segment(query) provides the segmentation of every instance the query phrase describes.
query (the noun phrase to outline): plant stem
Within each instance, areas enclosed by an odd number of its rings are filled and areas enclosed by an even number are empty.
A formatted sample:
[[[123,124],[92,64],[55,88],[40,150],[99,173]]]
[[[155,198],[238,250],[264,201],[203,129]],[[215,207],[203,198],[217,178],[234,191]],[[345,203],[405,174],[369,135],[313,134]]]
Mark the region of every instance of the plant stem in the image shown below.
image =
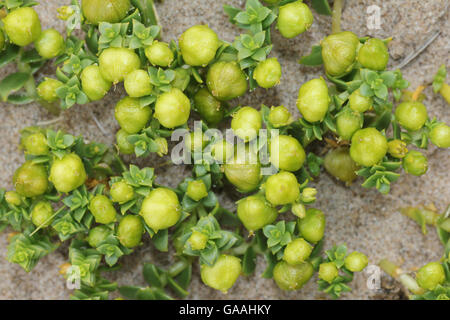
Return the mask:
[[[27,64],[22,62],[21,60],[24,52],[23,47],[21,47],[17,59],[17,63],[18,71],[20,72],[29,73],[30,75],[29,79],[27,81],[24,86],[28,96],[35,98],[37,97],[37,94],[35,81],[33,76],[31,73],[31,67]]]
[[[332,27],[331,32],[332,34],[336,33],[341,32],[341,16],[344,3],[344,0],[334,0],[333,8],[332,13]]]

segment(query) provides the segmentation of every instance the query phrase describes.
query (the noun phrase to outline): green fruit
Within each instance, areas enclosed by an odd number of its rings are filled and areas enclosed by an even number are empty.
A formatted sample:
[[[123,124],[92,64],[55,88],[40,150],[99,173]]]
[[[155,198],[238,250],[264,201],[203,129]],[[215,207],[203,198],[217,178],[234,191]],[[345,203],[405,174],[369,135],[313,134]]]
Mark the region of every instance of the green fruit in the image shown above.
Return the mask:
[[[302,146],[298,141],[298,140],[290,136],[284,135],[278,135],[280,136],[273,137],[270,142],[270,160],[272,164],[281,170],[291,171],[293,172],[299,170],[302,166],[306,159],[306,155],[304,150]]]
[[[121,129],[117,131],[116,136],[116,142],[120,153],[125,154],[133,154],[135,149],[134,144],[133,144],[128,141],[128,137],[131,135],[123,129]]]
[[[113,84],[109,81],[105,80],[102,75],[98,66],[94,65],[90,65],[84,69],[81,74],[81,79],[82,89],[84,93],[88,96],[89,100],[94,101],[100,100],[107,94]]]
[[[339,272],[334,262],[327,262],[329,263],[324,263],[320,264],[319,268],[318,277],[323,280],[329,283],[333,282],[333,281],[339,274]]]
[[[214,97],[221,101],[229,100],[243,95],[247,90],[247,83],[246,76],[235,61],[230,62],[220,61],[210,66],[207,75],[206,82],[209,90]]]
[[[215,160],[219,163],[225,163],[230,159],[232,158],[234,154],[234,150],[233,145],[229,143],[225,140],[220,140],[212,145],[211,150],[211,154],[214,159]]]
[[[303,218],[298,220],[298,228],[300,233],[303,238],[309,242],[313,243],[317,243],[323,238],[324,234],[326,221],[325,220],[325,216],[323,212],[317,209],[309,208],[306,212],[306,216]]]
[[[205,184],[202,180],[196,180],[194,181],[190,181],[189,180],[186,194],[192,199],[195,201],[198,201],[208,196],[208,191]]]
[[[117,236],[121,244],[127,248],[131,248],[135,247],[140,244],[144,230],[144,226],[142,221],[140,217],[135,215],[126,215],[120,222],[117,231]]]
[[[336,124],[337,132],[342,140],[350,140],[355,132],[362,128],[364,119],[361,113],[353,111],[350,109],[345,109],[344,111],[340,112],[336,119]]]
[[[345,259],[345,268],[352,272],[361,272],[368,264],[368,260],[367,256],[362,253],[355,251],[348,255]]]
[[[256,194],[242,199],[237,202],[237,215],[240,220],[248,231],[252,233],[275,221],[278,215],[278,211],[274,207],[270,206],[262,195]]]
[[[362,95],[359,88],[358,90],[353,91],[351,95],[349,97],[349,107],[353,110],[357,112],[364,112],[372,108],[373,101],[372,97],[367,97]]]
[[[82,0],[81,6],[84,17],[91,23],[96,24],[103,22],[115,23],[119,22],[125,18],[130,8],[131,4],[129,0]]]
[[[7,203],[11,205],[17,206],[21,205],[22,201],[22,197],[18,192],[14,191],[8,191],[4,194],[4,198]]]
[[[49,78],[45,78],[45,80],[38,85],[37,89],[37,93],[40,98],[45,101],[51,103],[57,101],[59,98],[56,93],[56,90],[64,85],[63,83],[57,80]]]
[[[99,59],[99,63],[100,71],[104,79],[107,81],[113,82],[115,84],[124,80],[125,77],[130,73],[140,68],[141,61],[139,57],[133,50],[126,48],[107,48],[100,54]]]
[[[39,201],[33,208],[31,214],[31,219],[33,224],[37,227],[43,227],[43,228],[47,227],[51,224],[53,213],[54,215],[53,209],[49,201]]]
[[[121,181],[116,182],[111,185],[110,194],[112,201],[120,204],[125,203],[133,199],[134,197],[134,190],[132,186],[128,185],[125,181],[121,180]]]
[[[47,191],[48,187],[48,181],[47,170],[43,165],[39,164],[35,164],[30,160],[29,160],[16,170],[13,177],[13,184],[17,192],[21,195],[25,197],[35,197],[43,194]]]
[[[94,248],[96,248],[111,235],[113,234],[113,230],[112,230],[108,227],[104,225],[100,225],[90,230],[88,236],[87,240],[90,246]]]
[[[375,38],[371,38],[366,41],[359,50],[358,56],[358,60],[361,65],[365,68],[380,71],[385,70],[389,59],[389,55],[387,47],[382,40]]]
[[[385,137],[378,130],[374,128],[366,128],[357,131],[352,137],[350,151],[350,155],[353,160],[357,163],[363,166],[369,167],[374,165],[380,162],[386,154],[388,149],[387,141]]]
[[[220,42],[216,33],[206,25],[196,25],[186,30],[179,38],[179,44],[184,61],[189,65],[194,66],[206,66],[214,59],[216,52],[220,45]]]
[[[315,122],[322,121],[327,113],[330,101],[327,84],[323,78],[318,79],[313,79],[305,83],[300,87],[297,102],[297,107],[300,112],[305,119],[310,122]]]
[[[206,264],[201,265],[201,277],[203,282],[208,286],[221,291],[225,293],[232,287],[238,278],[242,270],[241,263],[240,259],[236,257],[222,254],[218,259],[213,266],[204,265]]]
[[[291,265],[298,265],[302,263],[308,259],[313,249],[313,247],[306,241],[302,238],[297,238],[289,243],[284,250],[283,259],[286,262]]]
[[[402,164],[405,171],[406,172],[413,175],[418,176],[425,174],[428,168],[428,161],[425,155],[418,151],[412,150],[410,150],[403,159]]]
[[[35,131],[35,132],[27,134],[23,134],[21,140],[21,144],[24,148],[25,149],[25,153],[36,156],[48,154],[49,150],[46,137],[43,132],[39,131]]]
[[[449,148],[450,146],[450,127],[443,123],[440,123],[432,128],[429,135],[431,142],[440,148]]]
[[[275,128],[286,126],[293,122],[293,118],[291,114],[287,108],[283,106],[279,106],[275,107],[272,107],[269,114],[268,119],[269,123]]]
[[[273,175],[268,178],[265,184],[265,194],[266,198],[273,206],[282,205],[293,203],[298,199],[300,195],[299,186],[297,179],[293,173],[284,171]]]
[[[46,59],[50,59],[60,55],[64,52],[65,48],[65,41],[63,37],[57,30],[53,29],[48,29],[43,31],[34,43],[36,49],[40,56]]]
[[[341,147],[336,149],[330,150],[327,154],[324,159],[324,166],[327,172],[331,175],[344,182],[349,185],[354,181],[357,177],[356,171],[359,169],[358,165],[354,162],[349,153],[349,149],[346,147]]]
[[[176,88],[172,88],[169,92],[166,92],[162,94],[157,98],[155,106],[155,113],[154,117],[159,120],[162,125],[167,128],[172,128],[180,126],[185,124],[189,118],[190,112],[190,102],[188,97],[180,90]]]
[[[185,136],[185,144],[187,148],[190,152],[201,152],[208,142],[208,140],[206,140],[206,138],[200,130],[192,132]]]
[[[151,45],[145,48],[145,54],[150,63],[155,66],[167,67],[170,66],[174,59],[174,55],[168,44],[163,42],[154,41]]]
[[[426,107],[420,102],[415,101],[413,102],[403,102],[397,106],[395,113],[396,120],[398,121],[401,126],[408,130],[412,131],[416,131],[422,128],[428,118],[427,113]]]
[[[116,104],[115,111],[115,117],[119,124],[122,129],[131,134],[137,133],[145,127],[150,119],[152,110],[149,106],[141,106],[138,98],[125,97]]]
[[[282,75],[281,66],[276,57],[270,58],[261,62],[259,62],[253,73],[253,77],[261,88],[270,88],[280,83],[281,75]]]
[[[87,178],[86,171],[83,163],[80,157],[74,153],[70,153],[63,156],[61,159],[57,158],[54,160],[50,170],[50,175],[49,180],[53,183],[56,190],[60,192],[68,193],[84,184]]]
[[[326,73],[332,76],[341,76],[351,71],[356,60],[357,54],[357,49],[359,45],[359,39],[353,32],[345,31],[330,35],[321,42],[322,50],[322,57]]]
[[[151,94],[153,87],[150,81],[150,77],[146,71],[139,69],[134,71],[133,71],[126,76],[124,82],[124,86],[127,93],[130,97],[137,97],[135,98],[146,96]]]
[[[164,188],[156,188],[148,194],[142,203],[140,214],[144,219],[147,225],[155,232],[171,227],[177,223],[181,216],[181,207],[177,195],[171,190]]]
[[[19,46],[26,46],[30,44],[38,39],[41,33],[41,26],[39,18],[35,10],[30,7],[22,7],[12,11],[2,20],[4,25],[4,29],[10,41],[11,42]]]
[[[401,159],[405,157],[408,152],[408,151],[406,143],[401,140],[397,139],[395,139],[388,142],[388,153],[395,158]]]
[[[261,166],[257,158],[256,154],[246,148],[246,151],[236,152],[233,159],[227,161],[223,166],[225,175],[228,181],[232,184],[239,190],[242,192],[249,192],[255,189],[259,186],[262,177],[261,174]]]
[[[440,284],[444,283],[446,278],[444,269],[441,263],[437,262],[430,262],[418,270],[416,277],[417,282],[421,288],[428,290],[432,290]]]
[[[275,266],[273,270],[273,277],[280,289],[290,291],[294,290],[298,290],[305,284],[309,281],[312,276],[314,272],[312,265],[308,262],[304,262],[300,264],[296,265],[291,265],[284,261],[279,261]]]
[[[206,88],[202,88],[195,94],[194,99],[194,103],[196,110],[200,115],[202,119],[206,121],[209,125],[214,126],[220,123],[223,119],[225,114],[225,110],[222,106],[220,101],[215,98]]]
[[[103,224],[108,224],[116,221],[116,215],[117,213],[114,207],[112,202],[109,198],[104,195],[95,195],[91,200],[89,205],[89,209],[94,217],[96,222]]]
[[[231,127],[235,135],[247,142],[256,138],[257,137],[262,126],[262,117],[261,113],[257,110],[251,107],[246,106],[241,108],[235,113],[233,114],[233,118],[231,123]]]
[[[304,32],[309,29],[313,22],[313,16],[311,11],[308,6],[301,1],[297,1],[281,6],[279,9],[277,27],[283,37],[288,38],[292,38]]]
[[[193,231],[187,242],[188,242],[192,250],[202,250],[207,247],[206,246],[209,238],[208,237],[208,236],[202,233],[197,231]]]

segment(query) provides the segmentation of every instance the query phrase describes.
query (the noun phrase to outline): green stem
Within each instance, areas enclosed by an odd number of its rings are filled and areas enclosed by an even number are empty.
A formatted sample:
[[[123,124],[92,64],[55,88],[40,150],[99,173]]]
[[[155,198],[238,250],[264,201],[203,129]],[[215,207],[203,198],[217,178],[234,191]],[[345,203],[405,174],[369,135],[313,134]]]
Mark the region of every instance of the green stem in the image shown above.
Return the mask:
[[[341,16],[344,3],[344,0],[334,0],[334,2],[332,14],[332,27],[331,32],[332,34],[336,33],[341,32]]]
[[[35,81],[33,76],[31,73],[31,68],[28,64],[24,63],[21,61],[24,51],[23,47],[21,47],[19,51],[19,54],[17,58],[17,67],[19,72],[29,73],[30,75],[29,79],[27,81],[24,86],[28,96],[35,98],[33,99],[37,98],[37,94]]]
[[[186,260],[182,259],[183,260],[180,260],[175,263],[167,270],[169,277],[175,277],[179,274],[187,267],[188,267],[188,263]]]

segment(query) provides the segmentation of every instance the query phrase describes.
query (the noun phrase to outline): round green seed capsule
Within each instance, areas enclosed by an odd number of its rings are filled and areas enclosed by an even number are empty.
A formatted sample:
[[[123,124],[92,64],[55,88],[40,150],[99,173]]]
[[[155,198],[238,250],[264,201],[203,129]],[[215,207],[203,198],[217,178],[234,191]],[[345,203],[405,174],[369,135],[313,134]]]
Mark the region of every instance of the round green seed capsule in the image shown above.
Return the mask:
[[[153,86],[150,81],[150,77],[146,71],[140,69],[131,72],[125,77],[124,84],[125,89],[127,93],[130,97],[137,97],[135,98],[146,96],[152,93]]]
[[[265,184],[265,194],[266,198],[273,206],[282,205],[293,203],[298,199],[300,195],[299,186],[297,179],[293,173],[284,171],[271,176],[267,180]]]
[[[357,54],[357,49],[359,45],[359,39],[353,32],[345,31],[330,35],[321,42],[322,50],[322,56],[326,73],[332,76],[341,76],[351,71],[356,60]]]
[[[150,63],[155,66],[167,67],[170,66],[174,59],[174,55],[168,44],[163,42],[154,41],[151,45],[145,48],[145,54]]]
[[[111,200],[104,195],[95,195],[90,202],[89,209],[94,217],[96,222],[103,224],[108,224],[116,221],[116,211]]]
[[[87,240],[90,246],[94,248],[98,248],[99,244],[106,240],[109,236],[113,234],[113,231],[108,227],[104,225],[100,225],[100,226],[95,227],[89,231],[88,237]]]
[[[208,141],[201,131],[194,131],[185,136],[185,144],[189,151],[192,152],[201,152],[208,142]]]
[[[25,197],[35,197],[43,194],[47,191],[48,187],[48,181],[47,170],[43,165],[39,164],[35,164],[30,160],[29,160],[16,170],[13,177],[13,184],[17,192],[21,195]]]
[[[279,13],[278,18],[277,27],[283,37],[288,38],[292,38],[304,32],[309,29],[313,22],[313,16],[311,11],[308,6],[301,1],[297,1],[284,5],[279,8]]]
[[[270,160],[272,164],[281,170],[284,170],[294,172],[301,168],[306,159],[306,155],[304,150],[302,146],[298,141],[298,140],[290,136],[284,135],[278,135],[280,136],[273,137],[270,142]]]
[[[450,127],[443,123],[440,123],[432,128],[429,135],[431,142],[440,148],[449,148],[450,146]]]
[[[216,33],[206,25],[196,25],[186,30],[179,38],[179,44],[184,61],[189,65],[194,66],[206,66],[214,59],[216,52],[220,45],[220,42]]]
[[[261,174],[261,166],[257,158],[256,154],[246,148],[246,150],[241,152],[236,152],[233,159],[228,160],[223,166],[225,175],[228,181],[232,184],[238,189],[243,192],[249,192],[255,189],[259,186],[262,177]]]
[[[262,126],[262,117],[261,113],[257,110],[251,107],[246,106],[238,110],[237,112],[233,114],[233,118],[231,123],[231,127],[235,135],[247,142],[256,138]]]
[[[113,82],[115,84],[121,81],[123,81],[126,76],[133,71],[139,69],[141,64],[139,56],[132,50],[127,48],[107,48],[100,54],[99,59],[99,63],[100,71],[104,79],[107,81]]]
[[[361,113],[353,111],[349,109],[342,112],[337,116],[336,120],[336,124],[337,132],[342,140],[350,140],[355,132],[362,128],[363,124],[363,117]]]
[[[56,90],[62,86],[63,86],[63,83],[55,79],[48,78],[44,78],[46,79],[38,85],[37,89],[37,93],[40,98],[45,101],[51,103],[57,101],[59,98],[56,93]]]
[[[328,88],[324,78],[318,79],[313,79],[305,83],[300,87],[297,102],[297,107],[300,112],[305,119],[310,122],[315,122],[322,121],[326,114],[328,110],[330,99],[328,93]]]
[[[319,268],[318,277],[323,280],[329,283],[333,282],[333,281],[339,274],[338,270],[334,262],[327,262],[329,263],[324,263],[320,264]]]
[[[270,58],[259,63],[255,69],[253,75],[253,77],[261,88],[270,88],[278,84],[279,84],[282,74],[281,70],[281,66],[276,57]]]
[[[268,119],[270,123],[274,128],[278,128],[284,126],[286,126],[293,122],[293,118],[291,114],[287,108],[283,106],[278,106],[276,107],[271,107],[270,113],[269,114]]]
[[[149,106],[141,106],[138,98],[125,97],[116,104],[115,111],[115,117],[119,124],[121,128],[130,134],[136,133],[145,127],[149,120],[151,116],[152,110]]]
[[[18,206],[22,203],[22,197],[18,192],[14,191],[7,191],[4,196],[6,202],[11,205]]]
[[[212,145],[211,150],[211,154],[212,156],[217,162],[222,163],[227,163],[228,160],[232,158],[234,154],[234,150],[233,145],[228,142],[225,140],[220,140]]]
[[[306,216],[303,218],[298,220],[298,228],[301,235],[307,241],[312,243],[316,243],[322,239],[324,234],[326,221],[325,220],[325,216],[323,212],[317,209],[309,208],[306,212]]]
[[[241,272],[242,268],[240,259],[236,257],[229,255],[225,255],[221,255],[213,266],[204,265],[206,264],[201,265],[201,278],[204,283],[208,286],[221,291],[225,293],[232,287],[238,278]]]
[[[132,187],[125,182],[125,181],[121,180],[121,181],[116,182],[111,185],[110,194],[112,201],[120,204],[125,203],[133,199],[134,197],[134,192],[133,187]]]
[[[39,18],[35,10],[30,7],[22,7],[12,11],[2,20],[4,25],[4,29],[10,41],[15,44],[19,46],[26,46],[38,39],[41,33],[41,26]]]
[[[65,41],[63,37],[57,30],[53,29],[48,29],[43,31],[34,43],[36,49],[40,56],[46,59],[51,59],[62,54],[65,49]]]
[[[194,181],[190,181],[189,180],[186,194],[192,199],[195,201],[198,201],[208,196],[208,191],[205,184],[202,180],[196,180]]]
[[[25,153],[36,156],[48,154],[49,150],[46,137],[43,132],[37,131],[32,133],[23,135],[21,139],[21,144],[24,148],[25,149]]]
[[[159,120],[162,125],[167,128],[172,128],[180,126],[186,123],[189,117],[190,113],[190,102],[188,97],[180,90],[176,88],[172,88],[169,92],[165,92],[158,97],[155,106],[155,118]]]
[[[364,96],[360,93],[360,89],[356,89],[358,90],[353,91],[351,95],[349,97],[349,105],[351,109],[357,112],[364,112],[372,108],[373,101],[372,97],[368,97]]]
[[[242,199],[237,202],[237,215],[240,220],[243,224],[246,229],[251,233],[258,230],[271,223],[274,222],[278,215],[278,211],[273,207],[269,205],[263,196],[259,194],[256,194]]]
[[[189,238],[187,242],[188,242],[192,250],[202,250],[207,247],[206,246],[208,241],[208,237],[206,234],[196,231],[194,231]]]
[[[104,79],[100,71],[100,68],[96,65],[91,65],[82,70],[81,76],[82,91],[88,96],[89,100],[94,101],[101,100],[108,92],[112,86],[111,82]]]
[[[297,265],[302,263],[308,259],[313,249],[313,247],[306,241],[302,238],[298,238],[288,243],[284,251],[283,258],[284,261],[291,265]]]
[[[420,268],[418,272],[417,271],[416,280],[420,287],[427,290],[432,290],[438,285],[444,283],[445,279],[445,272],[443,267],[441,263],[437,262],[431,262]]]
[[[378,130],[374,128],[366,128],[357,131],[352,137],[350,151],[350,155],[353,160],[357,163],[363,166],[369,167],[374,165],[380,162],[386,154],[388,149],[387,141],[385,137]]]
[[[410,150],[403,159],[402,163],[404,170],[408,173],[416,176],[420,176],[426,173],[426,172],[428,168],[428,161],[425,155],[424,156],[421,152],[414,150]]]
[[[405,157],[408,152],[408,151],[406,143],[401,140],[397,139],[395,139],[388,142],[388,153],[395,158],[401,159]]]
[[[357,177],[356,171],[358,170],[358,165],[354,162],[349,153],[349,148],[345,147],[341,147],[336,149],[330,150],[327,154],[324,159],[324,166],[327,172],[331,175],[344,182],[349,185],[354,181]]]
[[[74,153],[64,155],[61,159],[56,158],[51,166],[49,180],[53,183],[55,188],[57,191],[67,193],[77,188],[85,183],[87,176],[84,165],[80,157]]]
[[[94,24],[97,24],[101,22],[117,23],[118,22],[125,18],[130,8],[131,4],[129,0],[82,0],[81,6],[84,17],[90,22]]]
[[[209,90],[214,97],[221,101],[229,100],[243,95],[247,90],[247,81],[245,75],[237,63],[233,61],[231,62],[219,61],[210,66],[207,75],[206,82]]]
[[[200,115],[202,119],[206,121],[210,125],[215,126],[220,123],[223,119],[225,114],[225,110],[222,106],[220,101],[215,98],[206,88],[202,88],[194,95],[194,102],[196,110]]]
[[[177,223],[181,216],[181,207],[177,195],[171,190],[164,188],[156,188],[149,193],[142,203],[140,214],[144,219],[146,224],[155,232],[171,227]]]
[[[389,55],[387,47],[382,40],[376,38],[372,38],[367,40],[359,50],[358,56],[358,60],[361,65],[366,68],[374,70],[381,71],[385,69],[388,63]]]
[[[133,144],[128,141],[128,137],[131,135],[123,129],[121,129],[117,131],[116,136],[116,142],[120,153],[125,154],[133,154],[135,149],[134,144]]]
[[[54,212],[50,202],[46,201],[39,201],[33,208],[31,214],[31,219],[33,224],[37,227],[43,227],[43,228],[47,227],[51,224],[52,220],[51,218]]]
[[[144,226],[142,220],[139,216],[133,215],[126,215],[120,222],[117,231],[117,236],[121,244],[127,248],[131,248],[135,247],[140,244],[144,230]]]
[[[281,261],[276,264],[273,270],[273,277],[280,289],[289,291],[298,290],[305,284],[309,281],[312,276],[314,272],[312,265],[308,262],[304,262],[300,264],[296,265],[290,265],[285,261]]]
[[[368,264],[368,260],[367,256],[362,253],[355,251],[348,255],[345,259],[345,268],[352,272],[361,272]]]
[[[422,128],[428,118],[427,113],[426,107],[420,102],[414,101],[409,102],[403,102],[397,106],[395,113],[396,120],[398,121],[401,126],[408,130],[412,131],[416,131]]]

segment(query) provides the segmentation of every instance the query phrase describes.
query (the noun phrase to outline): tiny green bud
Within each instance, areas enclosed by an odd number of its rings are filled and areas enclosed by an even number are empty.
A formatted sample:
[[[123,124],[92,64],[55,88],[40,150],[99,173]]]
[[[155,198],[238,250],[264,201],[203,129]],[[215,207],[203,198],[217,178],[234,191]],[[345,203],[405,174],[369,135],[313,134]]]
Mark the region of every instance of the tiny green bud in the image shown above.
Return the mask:
[[[428,168],[428,161],[425,155],[424,156],[421,152],[414,150],[410,150],[403,159],[402,163],[404,170],[408,173],[416,176],[420,176],[426,173],[426,172]]]
[[[18,192],[14,191],[7,191],[4,196],[7,203],[11,205],[18,206],[22,203],[22,198],[21,196]]]
[[[280,289],[290,291],[294,290],[298,290],[305,284],[309,281],[312,276],[314,272],[313,266],[308,261],[295,265],[291,265],[284,261],[279,261],[275,266],[273,270],[273,277]]]
[[[190,112],[190,101],[188,97],[180,90],[176,88],[172,88],[169,92],[166,92],[162,94],[157,98],[155,106],[155,118],[159,120],[162,125],[167,128],[172,128],[180,126],[185,124],[189,118]]]
[[[190,132],[185,138],[185,144],[188,149],[192,152],[201,152],[208,142],[202,132],[200,130],[198,131]]]
[[[344,182],[348,185],[352,183],[357,177],[356,171],[358,170],[358,165],[353,160],[350,155],[348,147],[341,147],[336,149],[330,150],[327,154],[324,159],[324,166],[327,172],[331,175]]]
[[[234,150],[232,144],[231,144],[225,140],[220,140],[212,145],[211,150],[211,154],[212,156],[217,162],[222,163],[226,163],[232,156],[233,158]]]
[[[38,39],[34,43],[35,47],[39,54],[41,56],[46,59],[50,59],[60,55],[64,52],[65,48],[65,41],[63,37],[57,30],[53,29],[47,29],[41,33]]]
[[[358,56],[358,60],[361,65],[366,68],[374,70],[381,71],[385,69],[388,63],[389,55],[387,47],[382,40],[375,38],[371,38],[365,42],[359,50]]]
[[[325,229],[325,216],[323,212],[317,209],[311,208],[306,210],[306,217],[298,220],[298,228],[301,235],[305,240],[312,243],[316,243],[320,241],[323,237]]]
[[[430,262],[418,270],[416,277],[417,282],[422,289],[432,290],[438,285],[444,283],[446,277],[444,269],[441,263],[437,262]]]
[[[231,127],[235,135],[247,142],[256,138],[257,137],[262,126],[262,118],[261,113],[257,110],[251,107],[245,106],[247,107],[243,107],[233,114],[233,118],[231,123]]]
[[[304,218],[306,215],[306,210],[305,206],[301,203],[295,203],[294,205],[293,203],[291,210],[293,214],[300,218]]]
[[[166,188],[156,188],[148,194],[142,203],[140,214],[144,219],[146,224],[155,232],[171,227],[177,223],[181,216],[181,207],[177,195],[173,191]]]
[[[17,192],[21,195],[25,197],[35,197],[43,194],[47,191],[48,187],[48,180],[47,171],[45,167],[40,164],[36,164],[29,160],[16,170],[13,177],[13,184]]]
[[[214,126],[218,124],[223,120],[225,111],[221,104],[221,102],[214,97],[206,88],[202,88],[195,94],[194,98],[194,102],[196,110],[205,121],[210,125]]]
[[[291,114],[287,108],[283,106],[279,106],[275,107],[271,107],[270,114],[269,112],[268,120],[273,127],[277,128],[281,127],[286,126],[292,123],[294,120]]]
[[[392,157],[400,159],[404,158],[408,152],[408,151],[406,143],[399,139],[395,139],[388,142],[388,152]]]
[[[261,174],[261,166],[257,159],[257,155],[247,148],[244,152],[236,152],[233,159],[228,160],[223,166],[225,175],[228,181],[236,187],[243,192],[249,192],[255,189],[259,186],[262,177]],[[254,161],[251,160],[252,157]]]
[[[62,6],[57,9],[58,15],[58,19],[60,19],[64,21],[67,21],[75,12],[73,8],[69,6]]]
[[[235,61],[229,62],[223,61],[219,61],[210,66],[207,75],[206,81],[208,89],[214,97],[221,101],[226,101],[243,95],[247,90],[247,83],[246,76]]]
[[[440,123],[439,125],[433,126],[431,130],[429,135],[431,142],[440,148],[449,148],[450,146],[450,127],[443,123]]]
[[[364,119],[361,113],[354,111],[350,109],[346,109],[339,114],[336,119],[336,124],[337,132],[342,140],[350,140],[354,133],[358,130],[362,128]]]
[[[184,61],[189,65],[194,66],[206,66],[214,59],[216,52],[220,45],[220,42],[216,33],[206,25],[196,25],[186,30],[179,38],[179,44]]]
[[[161,157],[167,154],[168,152],[168,143],[166,138],[160,137],[158,137],[154,139],[154,142],[158,145],[158,149],[157,154]]]
[[[115,84],[123,80],[131,72],[140,68],[141,62],[139,57],[133,50],[126,48],[108,48],[103,50],[99,57],[99,65],[100,71],[104,79]]]
[[[94,248],[97,248],[101,242],[105,241],[107,237],[111,235],[113,232],[110,228],[104,225],[100,225],[100,226],[95,227],[89,231],[88,237],[87,240],[90,246]]]
[[[79,187],[85,183],[87,176],[85,168],[83,163],[80,157],[74,153],[70,153],[63,156],[61,159],[57,158],[53,162],[53,163],[50,169],[50,173],[49,180],[53,183],[55,188],[57,191],[67,193]]]
[[[188,242],[192,250],[202,250],[207,247],[206,246],[208,241],[208,236],[205,234],[197,231],[193,231],[193,232],[190,237],[189,236]]]
[[[104,79],[100,71],[100,68],[96,65],[91,65],[82,70],[81,76],[82,91],[88,96],[89,100],[94,101],[101,100],[108,92],[112,86],[111,82]]]
[[[253,73],[253,77],[261,88],[269,88],[273,87],[279,83],[281,78],[282,73],[281,70],[281,66],[277,59],[277,58],[273,57],[258,63],[258,64]]]
[[[398,121],[401,126],[408,130],[412,131],[416,131],[422,128],[428,118],[427,113],[426,107],[420,102],[415,101],[413,102],[403,102],[397,106],[395,113],[396,120]]]
[[[298,199],[300,195],[299,186],[297,179],[291,172],[284,171],[273,175],[268,178],[265,184],[265,194],[266,198],[273,206],[282,205],[293,203]]]
[[[237,202],[237,215],[240,220],[248,231],[252,233],[275,221],[278,215],[277,209],[269,205],[263,196],[259,194],[256,194],[242,199]]]
[[[194,181],[190,181],[188,182],[187,193],[188,196],[195,201],[198,201],[208,196],[208,191],[205,184],[202,180],[196,180]]]
[[[284,250],[283,259],[286,262],[291,265],[297,265],[302,263],[308,259],[313,249],[313,247],[306,241],[302,238],[297,238],[289,243]]]
[[[313,79],[305,83],[300,87],[297,102],[297,107],[300,112],[305,119],[310,122],[315,122],[322,121],[326,114],[327,113],[330,101],[327,84],[323,78],[318,79]]]
[[[225,293],[232,287],[238,278],[241,272],[242,268],[240,259],[236,257],[230,255],[226,255],[222,254],[218,259],[213,266],[204,265],[206,264],[201,265],[201,278],[204,283],[208,286],[221,291]]]
[[[317,190],[318,189],[308,187],[308,188],[303,189],[302,193],[301,194],[301,201],[305,203],[311,203],[315,201],[316,200]]]
[[[129,185],[123,180],[116,182],[111,185],[110,194],[112,201],[120,204],[125,203],[133,199],[134,197],[134,191],[133,187]]]
[[[151,45],[145,48],[145,55],[151,64],[155,66],[167,67],[170,66],[174,59],[174,55],[168,44],[163,42],[154,41]]]
[[[31,214],[31,219],[33,224],[37,227],[47,227],[51,224],[52,220],[51,218],[54,212],[50,202],[46,201],[39,201],[33,208]]]
[[[126,215],[120,222],[117,231],[117,236],[121,244],[127,248],[131,248],[135,247],[140,244],[144,230],[144,226],[142,220],[139,216],[133,215]]]
[[[309,29],[313,22],[313,16],[311,11],[308,6],[301,1],[295,1],[282,6],[279,9],[279,13],[278,18],[277,27],[283,37],[288,38],[293,38]]]
[[[368,264],[368,260],[367,256],[362,253],[355,251],[354,251],[345,258],[345,268],[352,272],[361,272]]]
[[[56,93],[56,91],[59,87],[63,86],[63,83],[55,79],[49,78],[45,78],[45,80],[38,85],[37,89],[37,93],[40,98],[45,101],[51,103],[57,101],[59,98]]]
[[[319,268],[318,277],[323,280],[329,283],[333,282],[333,281],[339,274],[338,270],[334,262],[327,262],[329,263],[324,263],[320,264]]]
[[[33,8],[29,7],[22,7],[9,12],[7,16],[2,20],[4,25],[4,29],[10,41],[15,44],[22,47],[30,44],[39,38],[41,31],[41,26],[39,18],[36,12]]]
[[[386,154],[388,147],[386,138],[377,129],[373,128],[366,128],[357,131],[352,137],[351,141],[350,154],[351,158],[357,163],[363,166],[369,167],[374,165],[380,162]]]
[[[94,217],[96,222],[103,224],[108,224],[116,221],[116,211],[111,200],[104,195],[95,195],[91,200],[89,205],[89,209]]]
[[[270,160],[273,165],[281,170],[284,170],[294,172],[301,168],[306,159],[306,155],[304,150],[302,146],[298,141],[298,140],[290,136],[284,135],[280,135],[272,138],[270,142]]]
[[[116,142],[120,153],[125,154],[131,154],[134,152],[135,148],[133,144],[132,144],[128,141],[128,137],[131,135],[124,130],[125,129],[121,129],[117,131],[116,136]]]
[[[351,71],[356,60],[357,53],[357,49],[360,43],[358,37],[353,32],[345,31],[343,32],[335,33],[328,36],[321,42],[322,50],[322,56],[326,73],[332,76],[341,76]]]
[[[353,110],[357,112],[364,112],[372,108],[373,101],[372,97],[367,97],[362,95],[359,88],[358,90],[353,91],[351,95],[349,97],[349,107]]]
[[[125,97],[116,104],[115,111],[115,117],[119,124],[121,128],[131,135],[138,132],[145,127],[149,120],[151,116],[152,110],[149,106],[141,106],[138,98]]]
[[[96,24],[103,22],[115,23],[119,22],[126,17],[131,5],[130,0],[82,0],[81,6],[84,17],[91,23]]]
[[[153,87],[150,81],[150,77],[146,71],[139,69],[129,73],[125,78],[124,82],[124,86],[127,93],[130,97],[137,97],[135,98],[146,96],[151,94]]]
[[[25,153],[36,156],[48,154],[49,150],[46,137],[43,132],[36,130],[37,131],[27,134],[23,134],[21,138],[21,144],[24,148],[25,149]]]

